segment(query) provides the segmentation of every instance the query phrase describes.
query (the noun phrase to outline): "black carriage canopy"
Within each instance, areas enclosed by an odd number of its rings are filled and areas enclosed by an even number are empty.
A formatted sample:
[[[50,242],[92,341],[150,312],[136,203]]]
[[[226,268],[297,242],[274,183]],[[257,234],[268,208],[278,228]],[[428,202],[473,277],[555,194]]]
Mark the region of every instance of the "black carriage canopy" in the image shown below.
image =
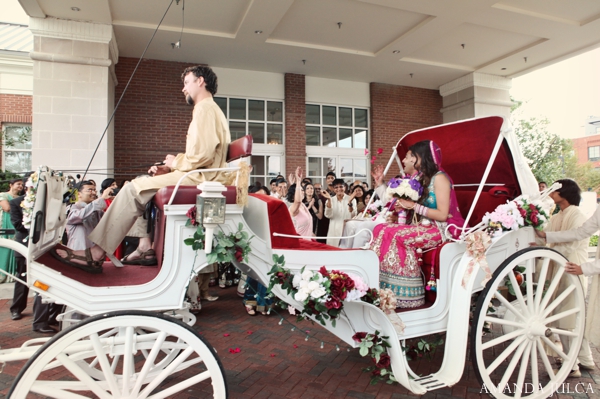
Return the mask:
[[[501,134],[501,128],[505,119],[495,116],[463,121],[417,130],[409,133],[400,140],[396,147],[399,156],[402,160],[411,145],[423,140],[432,140],[440,146],[442,153],[442,167],[453,180],[460,210],[466,220],[471,209],[472,214],[467,221],[468,226],[474,226],[481,221],[486,212],[491,212],[499,205],[523,193],[518,180],[514,159],[506,139],[503,139],[477,203],[473,203],[477,189],[481,183],[487,166],[493,154],[494,148]]]

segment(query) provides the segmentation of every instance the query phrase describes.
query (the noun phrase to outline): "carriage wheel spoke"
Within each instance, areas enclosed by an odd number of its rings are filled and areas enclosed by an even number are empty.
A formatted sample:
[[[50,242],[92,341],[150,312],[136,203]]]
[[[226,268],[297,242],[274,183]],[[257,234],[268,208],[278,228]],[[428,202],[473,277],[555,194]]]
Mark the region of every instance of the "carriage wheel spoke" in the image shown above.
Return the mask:
[[[545,349],[542,344],[541,340],[537,340],[537,352],[539,353],[539,357],[541,358],[545,368],[546,373],[550,376],[554,376],[554,373],[547,354]]]
[[[483,321],[487,322],[500,325],[504,325],[514,327],[518,329],[522,329],[524,328],[524,324],[510,320],[503,319],[496,317],[488,316],[487,315]]]
[[[549,330],[554,333],[560,335],[568,337],[576,337],[579,335],[571,331],[558,328],[552,328]]]
[[[486,373],[490,374],[513,352],[516,350],[519,345],[521,345],[526,338],[523,336],[521,336],[515,340],[506,348],[504,350],[486,369]]]
[[[117,397],[122,396],[118,387],[118,382],[106,355],[103,349],[99,338],[97,334],[91,334],[90,338],[96,354],[96,359],[99,363],[108,386],[113,395]]]
[[[111,399],[112,395],[108,394],[104,388],[76,363],[71,360],[67,355],[60,353],[56,357],[71,374],[85,384],[85,386],[95,394],[101,399]]]
[[[55,399],[89,399],[89,396],[85,396],[59,388],[49,386],[48,382],[44,381],[36,381],[31,388],[31,392],[45,397],[49,397]]]
[[[519,368],[519,372],[516,385],[517,387],[517,391],[515,397],[520,398],[523,390],[523,386],[525,378],[526,373],[529,365],[529,359],[531,351],[533,345],[531,341],[527,343],[524,352],[521,357],[521,364]]]
[[[549,258],[544,258],[541,267],[541,271],[538,280],[537,288],[535,298],[535,305],[536,309],[539,309],[542,298],[544,294],[545,281],[547,274],[549,266],[550,260]]]
[[[161,383],[172,373],[176,370],[175,369],[193,353],[193,348],[188,347],[175,359],[164,369],[155,377],[152,380],[145,388],[139,396],[146,397]]]
[[[167,336],[167,332],[161,332],[158,337],[151,350],[148,356],[146,356],[146,360],[142,369],[137,376],[137,380],[135,385],[131,392],[134,394],[138,394],[140,391],[142,385],[146,379],[149,372],[153,368],[156,358],[160,352],[162,345],[165,340]]]
[[[548,339],[547,337],[543,336],[542,335],[542,340],[557,354],[561,357],[561,358],[566,359],[568,358],[566,354],[558,347],[557,347],[555,343]]]
[[[552,281],[546,292],[540,305],[540,309],[544,309],[546,307],[553,296],[555,291],[559,285],[561,279],[564,273],[564,267],[556,267],[556,273],[552,280]]]
[[[133,352],[134,348],[133,339],[133,334],[134,330],[132,326],[128,326],[125,330],[125,338],[123,358],[123,369],[122,376],[123,374],[122,385],[122,392],[126,393],[130,393],[130,387],[129,385],[131,377],[133,376],[135,371],[134,366]]]
[[[513,272],[509,272],[508,275],[510,281],[511,281],[515,295],[519,304],[524,317],[530,317],[530,312],[521,292],[520,287]]]
[[[536,258],[532,258],[527,261],[525,276],[526,287],[527,303],[529,310],[534,313],[536,312],[536,307],[534,301],[534,297],[533,272],[535,268]]]
[[[189,387],[205,380],[211,378],[210,371],[206,371],[201,373],[178,383],[173,386],[166,389],[160,392],[155,395],[149,396],[148,399],[164,399],[170,397],[173,393],[180,392]]]
[[[537,391],[539,386],[539,371],[538,367],[537,346],[540,340],[535,340],[531,348],[531,356],[530,360],[531,366],[531,377],[533,389],[533,393]]]
[[[558,296],[543,312],[542,317],[546,317],[558,306],[566,299],[568,295],[569,295],[575,290],[575,286],[570,286]]]
[[[483,344],[481,348],[482,350],[486,350],[489,349],[506,341],[514,339],[523,334],[522,328],[521,330],[516,330],[508,334],[506,334],[502,335]]]
[[[515,314],[522,322],[527,323],[527,321],[522,313],[513,306],[508,300],[498,293],[494,293],[496,299],[498,299],[507,309]]]
[[[513,355],[508,365],[498,386],[499,389],[506,386],[516,367],[518,362],[521,359],[524,349],[528,346],[529,342],[524,342],[524,338],[519,344],[518,348]]]
[[[573,314],[578,313],[582,310],[576,306],[575,308],[567,310],[558,314],[556,314],[544,320],[544,323],[547,325],[561,319],[569,316]]]

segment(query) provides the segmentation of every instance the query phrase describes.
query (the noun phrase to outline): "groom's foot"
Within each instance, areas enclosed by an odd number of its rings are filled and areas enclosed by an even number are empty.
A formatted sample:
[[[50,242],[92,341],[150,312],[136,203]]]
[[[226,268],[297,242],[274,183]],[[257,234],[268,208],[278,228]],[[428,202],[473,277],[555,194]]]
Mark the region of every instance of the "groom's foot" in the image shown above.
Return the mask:
[[[69,250],[58,248],[55,250],[59,257],[71,263],[74,263],[82,265],[89,265],[89,260],[86,255],[87,250]],[[100,247],[96,245],[89,249],[92,259],[92,261],[96,262],[103,263],[105,258],[105,251],[100,248]]]

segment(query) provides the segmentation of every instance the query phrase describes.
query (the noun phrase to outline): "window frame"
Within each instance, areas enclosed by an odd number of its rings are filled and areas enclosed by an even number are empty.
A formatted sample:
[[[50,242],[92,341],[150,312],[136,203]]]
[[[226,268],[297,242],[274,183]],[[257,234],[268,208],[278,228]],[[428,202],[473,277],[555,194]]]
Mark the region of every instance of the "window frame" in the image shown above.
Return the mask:
[[[309,123],[305,121],[305,127],[319,127],[319,145],[306,144],[307,149],[310,147],[317,147],[347,149],[358,150],[363,151],[369,148],[371,138],[370,125],[371,125],[369,107],[345,105],[311,102],[306,102],[305,107],[314,106],[319,106],[319,123]],[[335,107],[335,112],[336,124],[324,124],[323,107]],[[352,131],[351,140],[351,147],[340,147],[340,129],[349,129]],[[336,133],[335,146],[324,145],[324,128],[330,129],[335,127]],[[340,109],[345,109],[348,108],[352,110],[351,117],[352,124],[350,126],[340,125]],[[365,147],[355,147],[357,131],[362,129],[366,130]],[[358,126],[356,124],[356,110],[362,110],[366,112],[366,127]]]
[[[594,162],[600,160],[600,146],[591,146],[587,147],[588,156],[588,160],[592,162]],[[592,156],[592,151],[594,152],[596,156]]]
[[[1,124],[2,142],[1,140],[2,148],[2,171],[6,172],[6,167],[7,163],[6,158],[6,152],[30,153],[31,155],[30,159],[32,159],[33,149],[32,124],[28,123],[20,123],[4,122]],[[6,132],[9,127],[29,127],[31,136],[29,141],[30,145],[30,149],[14,149],[7,146],[6,141]],[[9,171],[17,173],[31,171],[32,169],[32,161],[26,170],[22,171]]]

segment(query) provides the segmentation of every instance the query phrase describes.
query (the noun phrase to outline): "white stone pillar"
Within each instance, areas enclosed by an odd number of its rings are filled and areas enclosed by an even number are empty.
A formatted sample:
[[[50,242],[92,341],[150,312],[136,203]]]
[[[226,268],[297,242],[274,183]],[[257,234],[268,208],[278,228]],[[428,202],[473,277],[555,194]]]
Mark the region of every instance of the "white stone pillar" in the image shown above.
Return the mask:
[[[443,122],[445,123],[477,117],[490,116],[502,116],[509,121],[512,103],[510,99],[509,91],[512,85],[512,79],[503,77],[474,72],[440,86],[440,94],[443,98],[443,107],[441,111],[443,115]]]
[[[108,122],[114,108],[114,87],[117,83],[114,66],[118,60],[118,51],[111,25],[46,18],[31,18],[29,27],[34,36],[34,48],[30,55],[33,61],[33,104],[32,165],[34,169],[43,164],[57,170],[85,170]],[[99,184],[114,167],[113,137],[114,133],[113,122],[101,142],[90,169],[97,169],[97,174],[89,172],[85,179],[94,179]]]

